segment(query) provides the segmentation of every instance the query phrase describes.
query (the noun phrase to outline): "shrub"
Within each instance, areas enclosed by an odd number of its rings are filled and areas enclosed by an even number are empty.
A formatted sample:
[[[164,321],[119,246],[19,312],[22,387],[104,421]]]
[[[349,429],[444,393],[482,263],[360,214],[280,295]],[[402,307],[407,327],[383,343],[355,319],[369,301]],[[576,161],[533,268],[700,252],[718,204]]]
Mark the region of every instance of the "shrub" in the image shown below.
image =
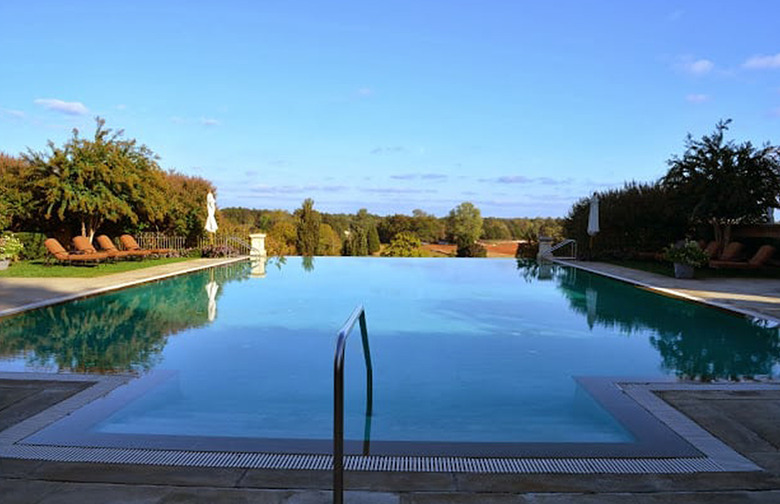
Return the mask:
[[[4,260],[8,259],[13,260],[17,259],[24,249],[23,243],[12,233],[4,233],[0,238],[0,260]]]
[[[214,246],[208,246],[204,247],[201,251],[201,257],[208,258],[212,258],[229,257],[238,255],[237,250],[232,247],[225,245],[218,245]]]
[[[19,258],[25,260],[34,260],[43,259],[48,255],[44,243],[48,236],[42,233],[24,232],[20,232],[15,235],[22,243],[24,247],[20,254]]]
[[[472,243],[465,246],[458,247],[456,253],[457,257],[487,257],[487,250],[482,246],[477,243]]]
[[[688,265],[695,267],[700,267],[708,262],[708,257],[695,241],[687,240],[680,245],[671,245],[664,249],[663,258],[670,262]]]

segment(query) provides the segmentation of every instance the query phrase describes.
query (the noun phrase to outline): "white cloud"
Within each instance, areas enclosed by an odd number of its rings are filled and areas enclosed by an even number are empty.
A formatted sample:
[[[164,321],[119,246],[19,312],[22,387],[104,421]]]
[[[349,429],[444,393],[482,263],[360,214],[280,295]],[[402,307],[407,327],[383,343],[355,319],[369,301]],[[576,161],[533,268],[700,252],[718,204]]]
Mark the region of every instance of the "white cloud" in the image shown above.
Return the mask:
[[[369,96],[373,95],[373,90],[370,88],[365,87],[363,88],[359,88],[356,93],[360,96]]]
[[[216,126],[220,125],[220,121],[216,119],[210,118],[201,117],[200,122],[202,125],[207,126]]]
[[[20,119],[25,117],[25,113],[23,111],[8,109],[0,109],[0,111],[4,114],[15,118]]]
[[[86,106],[80,102],[67,102],[57,99],[47,99],[38,99],[34,100],[34,103],[42,106],[48,110],[51,110],[69,115],[85,115],[89,112]]]
[[[686,101],[687,101],[691,103],[698,104],[706,102],[710,100],[709,96],[705,94],[689,94],[685,97]]]
[[[744,68],[753,69],[773,69],[780,68],[780,53],[773,55],[759,55],[749,58],[743,65]]]
[[[117,106],[116,104],[116,109],[122,111],[127,109],[127,106],[124,104],[118,104]]]
[[[705,75],[714,69],[715,66],[713,62],[707,59],[694,59],[690,57],[683,57],[675,66],[686,73],[697,76]]]

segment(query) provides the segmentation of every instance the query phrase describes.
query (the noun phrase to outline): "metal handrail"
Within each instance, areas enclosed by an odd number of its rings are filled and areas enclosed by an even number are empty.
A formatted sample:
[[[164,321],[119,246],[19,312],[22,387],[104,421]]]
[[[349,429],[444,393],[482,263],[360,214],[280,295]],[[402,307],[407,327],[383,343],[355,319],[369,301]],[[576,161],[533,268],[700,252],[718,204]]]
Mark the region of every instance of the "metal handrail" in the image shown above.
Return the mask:
[[[334,362],[334,434],[333,457],[333,504],[343,504],[344,440],[344,362],[346,341],[355,324],[359,320],[366,370],[366,427],[365,436],[370,432],[370,418],[372,414],[373,405],[372,392],[373,384],[372,367],[364,306],[359,305],[352,313],[339,332],[337,338]],[[368,449],[368,438],[364,437],[364,454]]]
[[[573,249],[572,257],[576,258],[577,254],[577,241],[574,239],[565,239],[557,244],[551,247],[548,252],[549,256],[553,256],[553,252],[561,248],[571,244]]]

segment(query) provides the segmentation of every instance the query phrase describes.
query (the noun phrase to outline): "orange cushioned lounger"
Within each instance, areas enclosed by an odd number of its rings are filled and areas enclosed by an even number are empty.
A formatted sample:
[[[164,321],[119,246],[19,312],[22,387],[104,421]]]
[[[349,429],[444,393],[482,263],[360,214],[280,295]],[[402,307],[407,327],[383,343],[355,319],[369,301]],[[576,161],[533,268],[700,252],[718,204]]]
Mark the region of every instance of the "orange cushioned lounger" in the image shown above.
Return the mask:
[[[161,255],[169,254],[174,252],[174,250],[169,248],[155,249],[142,249],[131,235],[125,234],[120,237],[120,240],[124,249],[134,251],[132,250],[141,251],[146,251],[152,254]]]
[[[118,250],[111,239],[106,235],[101,235],[96,238],[101,248],[101,250],[109,254],[109,256],[118,258],[133,257],[141,258],[150,254],[150,252],[141,250]]]
[[[107,255],[103,254],[71,254],[54,238],[49,238],[43,243],[51,255],[61,262],[74,263],[92,263],[101,261],[107,258]]]

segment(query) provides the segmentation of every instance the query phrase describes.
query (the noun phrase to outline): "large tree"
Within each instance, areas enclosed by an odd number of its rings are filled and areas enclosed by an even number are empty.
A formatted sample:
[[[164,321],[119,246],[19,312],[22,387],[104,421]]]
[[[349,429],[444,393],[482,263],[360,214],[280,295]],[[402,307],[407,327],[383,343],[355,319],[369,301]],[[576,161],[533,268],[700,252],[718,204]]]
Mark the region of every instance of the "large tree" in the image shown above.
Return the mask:
[[[717,241],[725,245],[730,239],[731,225],[765,222],[767,208],[780,208],[780,148],[767,144],[758,149],[749,142],[739,144],[723,139],[731,120],[718,122],[714,132],[696,141],[688,134],[685,144],[686,149],[681,157],[674,156],[668,160],[669,170],[660,182],[674,192],[680,208],[687,211],[692,223],[708,223],[712,225]]]
[[[30,166],[25,160],[5,154],[0,151],[0,230],[9,228],[14,229],[22,221],[31,215],[34,205],[34,199],[29,185],[30,175]]]
[[[157,156],[144,145],[140,145],[133,139],[123,139],[123,130],[115,131],[105,128],[105,120],[98,117],[96,130],[93,139],[80,138],[78,130],[74,128],[72,138],[60,148],[52,142],[48,142],[49,152],[28,151],[24,158],[32,167],[34,183],[33,193],[44,206],[44,216],[48,219],[55,217],[71,228],[80,228],[81,234],[91,239],[104,221],[116,222],[125,219],[136,225],[141,219],[151,222],[160,221],[166,216],[168,204],[164,174],[156,162]]]
[[[296,222],[296,232],[297,238],[296,242],[298,253],[303,256],[314,256],[317,252],[319,237],[319,230],[321,222],[321,218],[318,212],[313,209],[314,202],[310,197],[303,201],[302,207],[295,212]]]
[[[469,247],[475,243],[482,233],[483,221],[480,210],[470,202],[464,202],[459,205],[450,211],[447,222],[448,228],[448,233],[453,241],[458,247],[464,249]]]

